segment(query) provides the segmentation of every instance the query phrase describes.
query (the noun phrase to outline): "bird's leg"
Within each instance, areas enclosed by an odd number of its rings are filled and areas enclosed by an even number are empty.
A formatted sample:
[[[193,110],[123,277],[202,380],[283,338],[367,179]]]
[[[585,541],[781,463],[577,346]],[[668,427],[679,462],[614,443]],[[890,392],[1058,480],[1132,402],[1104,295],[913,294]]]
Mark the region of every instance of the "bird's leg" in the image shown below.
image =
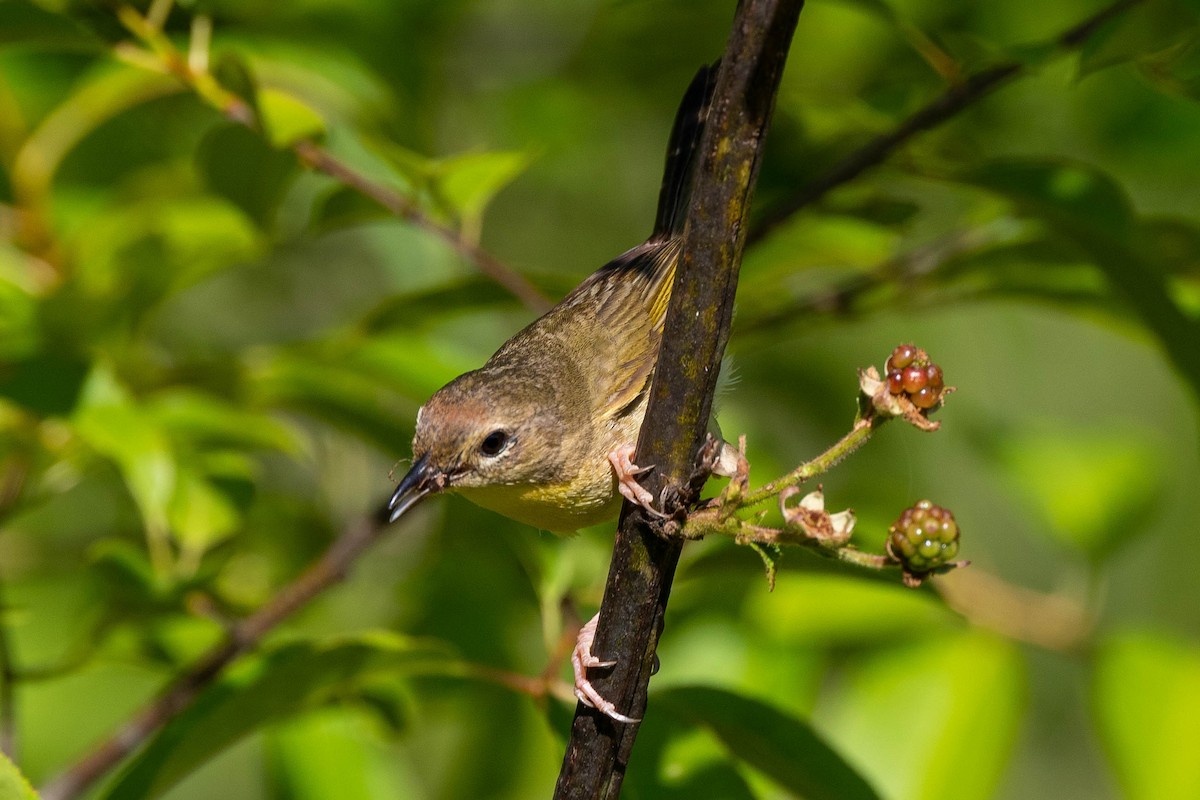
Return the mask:
[[[631,459],[635,449],[634,444],[625,444],[610,453],[608,457],[617,479],[617,487],[619,492],[632,503],[640,507],[653,516],[664,518],[668,516],[652,507],[653,495],[638,483],[635,477],[648,471],[654,467],[639,467],[633,463]]]
[[[587,679],[587,669],[593,667],[609,667],[615,665],[616,661],[603,661],[592,654],[591,649],[599,616],[598,612],[580,629],[571,659],[574,675],[574,692],[579,701],[589,707],[594,708],[618,722],[629,723],[641,722],[640,720],[620,714],[612,703],[601,696]]]

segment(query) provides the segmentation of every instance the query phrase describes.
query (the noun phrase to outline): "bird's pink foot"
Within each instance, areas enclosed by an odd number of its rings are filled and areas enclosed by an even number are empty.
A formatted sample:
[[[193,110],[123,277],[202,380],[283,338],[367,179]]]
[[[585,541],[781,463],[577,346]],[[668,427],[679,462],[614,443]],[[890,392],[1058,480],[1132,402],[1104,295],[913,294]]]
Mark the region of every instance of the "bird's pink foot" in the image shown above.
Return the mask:
[[[615,665],[616,661],[603,661],[593,655],[591,649],[599,616],[598,613],[580,629],[571,659],[574,675],[574,694],[585,705],[598,710],[607,716],[619,722],[630,723],[639,722],[639,720],[620,714],[612,703],[603,698],[587,679],[587,669],[591,667],[609,667]]]
[[[610,453],[608,457],[617,479],[617,487],[619,492],[632,503],[642,508],[653,516],[666,517],[666,515],[652,507],[653,495],[636,481],[635,477],[648,471],[654,467],[639,467],[632,462],[631,458],[635,449],[633,445],[626,444],[620,447]]]

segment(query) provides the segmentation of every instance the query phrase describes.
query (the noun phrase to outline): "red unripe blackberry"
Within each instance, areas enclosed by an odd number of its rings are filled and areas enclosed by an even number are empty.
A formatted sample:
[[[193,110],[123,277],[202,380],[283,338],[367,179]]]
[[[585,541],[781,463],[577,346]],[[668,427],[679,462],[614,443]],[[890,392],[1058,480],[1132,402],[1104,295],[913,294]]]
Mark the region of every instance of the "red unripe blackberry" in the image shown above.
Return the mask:
[[[926,386],[940,392],[944,385],[942,368],[936,364],[930,363],[925,367],[925,371]]]
[[[897,346],[889,358],[885,366],[888,372],[895,370],[901,370],[912,364],[918,352],[916,346],[909,344],[902,344]]]
[[[893,370],[887,373],[887,384],[888,390],[891,394],[898,395],[904,391],[902,373],[898,370]]]
[[[901,372],[902,384],[905,392],[912,394],[919,391],[925,387],[926,383],[926,379],[925,370],[921,367],[914,365],[904,368]]]
[[[912,402],[917,408],[924,409],[933,408],[939,401],[941,393],[941,387],[934,388],[933,386],[927,385],[915,393],[911,394],[910,398]]]

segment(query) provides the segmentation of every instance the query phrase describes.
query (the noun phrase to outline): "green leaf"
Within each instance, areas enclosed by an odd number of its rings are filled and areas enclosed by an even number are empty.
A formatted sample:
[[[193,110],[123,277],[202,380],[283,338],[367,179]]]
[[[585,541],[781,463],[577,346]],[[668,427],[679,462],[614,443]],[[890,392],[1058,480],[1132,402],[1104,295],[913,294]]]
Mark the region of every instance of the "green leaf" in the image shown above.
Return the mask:
[[[421,672],[445,672],[452,663],[440,649],[399,636],[377,632],[327,643],[297,642],[280,646],[239,665],[218,682],[206,688],[186,711],[166,725],[125,769],[104,795],[108,800],[140,800],[161,795],[190,772],[248,734],[274,722],[354,697],[359,685],[383,675],[396,679]]]
[[[1092,694],[1100,732],[1113,767],[1129,800],[1192,800],[1200,795],[1200,761],[1187,743],[1200,742],[1200,650],[1196,644],[1152,633],[1137,633],[1114,637],[1103,644],[1098,656]]]
[[[375,201],[365,196],[357,190],[340,185],[335,187],[315,203],[310,223],[317,232],[324,233],[340,228],[357,225],[382,219],[392,218],[392,213]]]
[[[1077,232],[1105,232],[1109,237],[1118,238],[1131,232],[1134,215],[1126,193],[1115,181],[1099,171],[1082,164],[1062,162],[1010,159],[1002,159],[984,163],[965,174],[968,181],[1009,198],[1036,216],[1067,223]]]
[[[262,115],[259,108],[258,85],[254,74],[245,60],[235,53],[225,52],[217,57],[211,69],[213,76],[222,87],[236,95],[249,106],[253,114],[253,119],[261,123]]]
[[[285,797],[291,800],[372,800],[383,797],[417,797],[417,788],[400,779],[397,773],[397,759],[393,750],[372,731],[371,721],[360,709],[321,709],[276,727],[266,736],[267,770],[273,797]]]
[[[177,389],[158,394],[146,404],[149,411],[174,439],[186,441],[197,447],[276,451],[292,454],[302,453],[303,445],[298,433],[285,423],[266,413],[248,410],[209,394],[187,389]]]
[[[1160,457],[1161,450],[1144,431],[1107,427],[1101,430],[1055,430],[1043,433],[1032,431],[1014,432],[999,439],[1000,456],[1011,480],[1047,521],[1046,532],[1096,558],[1110,555],[1118,544],[1126,544],[1147,531],[1146,518],[1152,518],[1153,506],[1163,491],[1167,468]]]
[[[765,774],[788,790],[810,800],[872,800],[880,796],[806,723],[759,701],[740,696],[720,689],[697,687],[677,687],[652,695],[652,706],[693,724],[707,728],[738,758]]]
[[[167,527],[167,508],[174,490],[176,475],[176,466],[167,437],[151,416],[136,404],[105,368],[96,368],[89,377],[83,400],[73,419],[76,433],[98,453],[111,459],[119,468],[126,484],[145,521],[148,533],[153,537],[165,534]]]
[[[0,3],[0,46],[18,45],[31,48],[71,51],[98,52],[103,49],[103,42],[85,28],[66,16],[53,13],[25,0],[8,0]]]
[[[198,167],[208,186],[238,207],[263,230],[269,229],[287,188],[298,171],[296,160],[292,153],[272,148],[258,135],[243,126],[233,123],[218,126],[206,135],[200,145],[197,155]]]
[[[491,152],[485,153],[457,155],[437,162],[436,182],[437,194],[459,218],[470,225],[477,225],[487,206],[495,196],[525,170],[533,159],[529,154],[518,152]]]
[[[931,800],[985,800],[994,797],[1020,730],[1025,682],[1020,654],[1011,643],[989,634],[971,631],[959,635],[944,637],[857,660],[842,677],[842,688],[823,729],[852,763],[858,765],[888,798]]]
[[[38,795],[19,770],[6,755],[0,752],[0,800],[38,800]]]
[[[1140,226],[1122,189],[1112,180],[1095,169],[1076,164],[1014,160],[994,161],[962,174],[967,181],[1009,198],[1023,212],[1042,220],[1054,231],[1075,245],[1101,271],[1158,340],[1181,375],[1200,397],[1200,349],[1193,344],[1200,339],[1200,321],[1186,315],[1173,299],[1165,280],[1165,270],[1138,247]]]
[[[314,108],[295,95],[276,88],[267,87],[260,90],[258,94],[258,103],[263,124],[272,145],[277,148],[287,147],[298,141],[317,138],[325,132],[326,126],[323,118]]]
[[[75,408],[91,365],[81,357],[60,351],[51,351],[36,354],[30,357],[0,364],[0,395],[18,403],[35,412],[46,415],[67,415]],[[0,311],[5,305],[0,301]]]
[[[193,567],[200,556],[235,532],[241,522],[241,514],[225,495],[204,478],[190,469],[181,469],[178,474],[173,495],[168,506],[168,518],[173,538],[177,541]]]
[[[1084,42],[1079,58],[1079,77],[1084,77],[1099,70],[1160,53],[1195,35],[1197,27],[1197,15],[1176,2],[1166,1],[1139,4],[1110,20]]]
[[[1188,98],[1194,101],[1200,101],[1200,33],[1192,32],[1192,35],[1182,40],[1175,46],[1155,55],[1143,59],[1140,64],[1142,73],[1162,90]]]
[[[942,605],[924,593],[912,591],[896,585],[871,582],[843,575],[806,574],[780,583],[772,594],[754,593],[747,599],[746,613],[758,630],[777,641],[802,646],[831,643],[878,642],[881,638],[904,637],[918,633],[938,630],[952,618]]]
[[[394,449],[411,438],[413,420],[419,401],[398,393],[395,387],[345,364],[297,354],[282,356],[265,365],[254,375],[251,387],[256,402],[265,405],[302,411],[359,434],[387,449]]]

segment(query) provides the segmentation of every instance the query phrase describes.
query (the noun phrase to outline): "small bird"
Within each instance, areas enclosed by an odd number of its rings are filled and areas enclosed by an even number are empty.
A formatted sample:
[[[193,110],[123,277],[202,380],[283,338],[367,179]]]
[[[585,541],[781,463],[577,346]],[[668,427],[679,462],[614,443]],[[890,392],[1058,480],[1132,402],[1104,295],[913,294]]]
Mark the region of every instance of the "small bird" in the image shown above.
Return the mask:
[[[694,164],[712,96],[717,64],[701,67],[682,99],[672,131],[652,236],[594,272],[556,306],[508,340],[481,368],[459,376],[434,394],[418,412],[410,466],[387,505],[392,522],[432,492],[452,491],[512,519],[555,532],[570,532],[616,517],[624,497],[656,514],[649,494],[635,479],[644,470],[630,462],[645,413],[681,244]],[[577,698],[616,720],[632,723],[590,685],[587,668],[612,665],[591,655],[596,616],[581,631],[572,660]]]

